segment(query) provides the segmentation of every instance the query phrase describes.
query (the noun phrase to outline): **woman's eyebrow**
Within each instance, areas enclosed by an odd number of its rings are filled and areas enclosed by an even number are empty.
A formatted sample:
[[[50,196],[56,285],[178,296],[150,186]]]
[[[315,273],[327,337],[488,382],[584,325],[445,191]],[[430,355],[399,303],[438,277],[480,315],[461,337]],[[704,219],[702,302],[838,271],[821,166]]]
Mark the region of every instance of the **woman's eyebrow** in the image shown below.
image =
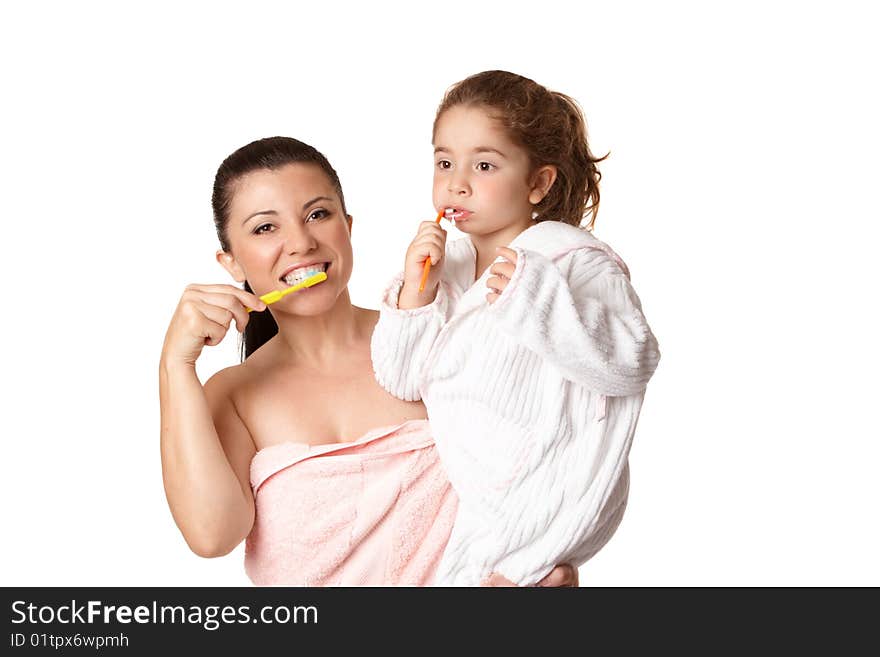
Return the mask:
[[[325,196],[318,196],[303,205],[302,210],[304,211],[310,206],[320,201],[324,201],[333,202],[333,199]]]
[[[256,212],[249,216],[242,222],[242,226],[250,220],[255,217],[261,215],[277,215],[277,212],[273,210],[262,210],[257,212]]]

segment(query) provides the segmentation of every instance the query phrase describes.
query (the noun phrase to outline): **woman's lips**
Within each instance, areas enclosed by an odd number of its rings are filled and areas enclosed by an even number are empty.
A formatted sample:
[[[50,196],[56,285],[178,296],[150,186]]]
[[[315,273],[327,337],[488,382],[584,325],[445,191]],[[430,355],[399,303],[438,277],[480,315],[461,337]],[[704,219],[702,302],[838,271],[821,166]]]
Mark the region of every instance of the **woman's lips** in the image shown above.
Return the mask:
[[[286,271],[284,275],[280,277],[281,282],[289,286],[298,283],[307,278],[314,273],[320,271],[326,272],[330,267],[330,262],[322,262],[320,263],[312,263],[308,265],[291,268]]]

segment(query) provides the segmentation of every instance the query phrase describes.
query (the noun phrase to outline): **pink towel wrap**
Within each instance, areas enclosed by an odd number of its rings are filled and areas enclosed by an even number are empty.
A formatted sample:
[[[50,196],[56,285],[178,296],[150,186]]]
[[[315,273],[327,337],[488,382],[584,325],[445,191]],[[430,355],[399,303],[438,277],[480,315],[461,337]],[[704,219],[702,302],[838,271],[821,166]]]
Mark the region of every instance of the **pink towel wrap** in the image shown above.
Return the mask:
[[[260,449],[252,459],[250,475],[255,497],[256,515],[254,526],[246,542],[245,570],[256,585],[343,586],[430,585],[448,540],[459,504],[440,462],[427,420],[413,420],[394,427],[377,428],[353,442],[316,445],[287,442]]]

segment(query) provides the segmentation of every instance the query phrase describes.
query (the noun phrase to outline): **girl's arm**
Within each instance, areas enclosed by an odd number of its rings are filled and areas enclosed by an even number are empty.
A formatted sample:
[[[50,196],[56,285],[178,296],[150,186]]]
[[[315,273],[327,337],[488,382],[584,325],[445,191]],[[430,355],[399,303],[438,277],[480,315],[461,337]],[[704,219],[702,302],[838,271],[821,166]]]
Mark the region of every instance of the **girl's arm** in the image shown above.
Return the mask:
[[[657,342],[642,312],[640,300],[619,266],[603,250],[588,248],[569,252],[555,262],[536,252],[517,248],[515,268],[506,287],[490,307],[503,330],[530,349],[553,363],[565,377],[594,391],[607,396],[626,396],[642,392],[657,366],[660,355]]]
[[[253,295],[228,285],[191,286],[185,291],[170,323],[163,347],[159,370],[161,424],[160,445],[164,486],[170,510],[187,543],[194,552],[205,557],[221,556],[233,550],[249,533],[254,521],[254,503],[249,481],[249,464],[255,450],[251,437],[235,410],[231,397],[234,380],[233,368],[217,373],[203,388],[196,374],[196,361],[205,345],[219,345],[234,319],[239,330],[243,330],[248,321],[246,306],[261,309],[266,305]]]
[[[423,367],[431,348],[447,317],[448,299],[444,283],[440,282],[434,300],[430,303],[417,308],[401,309],[398,305],[398,298],[404,282],[404,274],[400,274],[391,283],[384,293],[380,307],[380,316],[371,338],[371,356],[376,379],[391,395],[406,401],[415,401],[420,399],[419,383]]]
[[[404,271],[395,278],[383,294],[379,320],[372,335],[371,350],[374,373],[379,384],[392,395],[405,401],[416,401],[420,399],[419,382],[422,369],[432,345],[446,319],[448,298],[441,279],[445,263],[446,232],[437,222],[422,222],[405,256]],[[423,271],[429,258],[432,265],[422,290]]]

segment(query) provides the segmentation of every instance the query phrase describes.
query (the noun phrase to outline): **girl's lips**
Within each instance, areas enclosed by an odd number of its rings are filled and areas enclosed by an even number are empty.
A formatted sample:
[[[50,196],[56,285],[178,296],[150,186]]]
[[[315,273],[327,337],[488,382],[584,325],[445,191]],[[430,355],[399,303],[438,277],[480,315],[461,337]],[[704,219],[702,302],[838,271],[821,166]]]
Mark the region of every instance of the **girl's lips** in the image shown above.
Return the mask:
[[[457,222],[467,220],[473,213],[465,209],[459,208],[451,208],[453,212],[448,212],[445,214],[446,218],[450,219]]]

